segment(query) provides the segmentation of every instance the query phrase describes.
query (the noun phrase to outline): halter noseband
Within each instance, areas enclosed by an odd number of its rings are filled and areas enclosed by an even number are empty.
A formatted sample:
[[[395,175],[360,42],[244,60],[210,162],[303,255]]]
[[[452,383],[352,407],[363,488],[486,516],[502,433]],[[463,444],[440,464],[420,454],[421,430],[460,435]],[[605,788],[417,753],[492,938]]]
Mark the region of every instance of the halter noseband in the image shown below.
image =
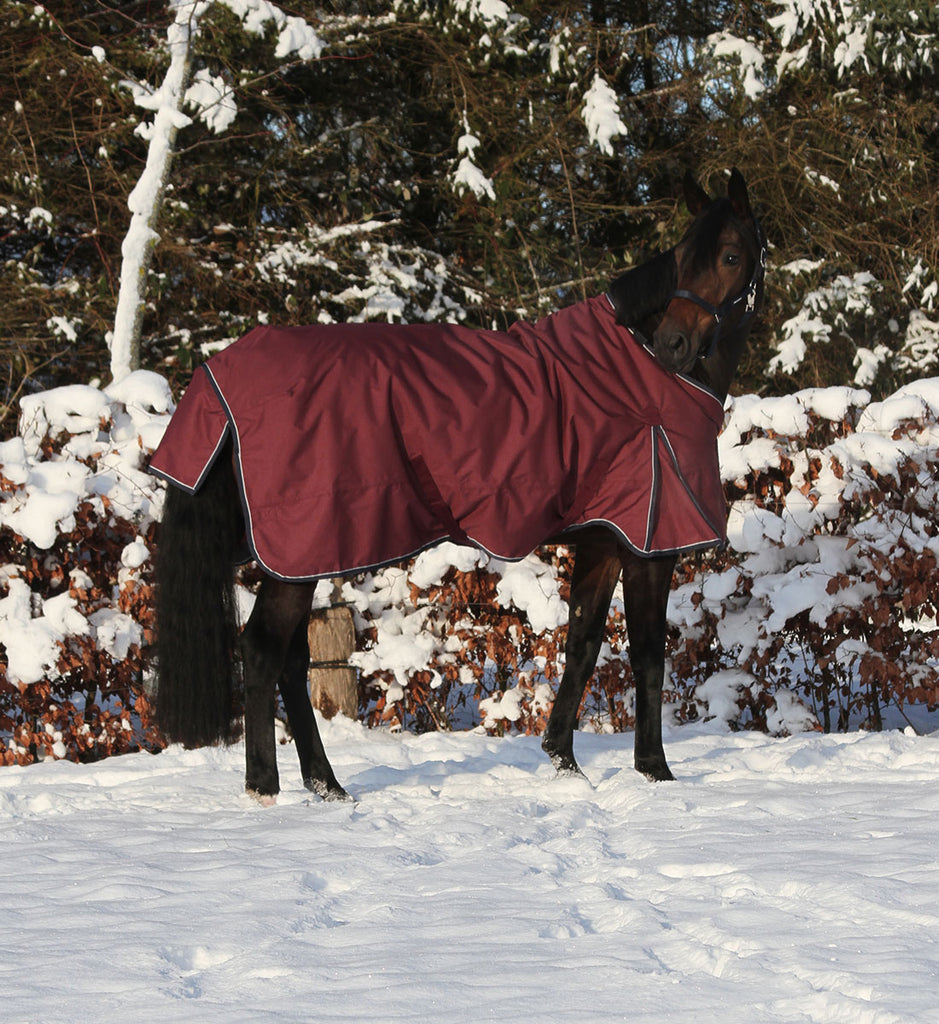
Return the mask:
[[[720,306],[716,306],[692,292],[684,289],[676,289],[670,295],[666,305],[674,298],[683,298],[694,302],[715,318],[716,326],[708,349],[703,358],[708,358],[714,354],[720,338],[722,322],[741,302],[745,303],[744,313],[740,324],[744,324],[755,314],[758,289],[765,275],[767,252],[767,242],[759,222],[754,216],[754,220],[760,252],[749,283],[736,297],[725,300]]]

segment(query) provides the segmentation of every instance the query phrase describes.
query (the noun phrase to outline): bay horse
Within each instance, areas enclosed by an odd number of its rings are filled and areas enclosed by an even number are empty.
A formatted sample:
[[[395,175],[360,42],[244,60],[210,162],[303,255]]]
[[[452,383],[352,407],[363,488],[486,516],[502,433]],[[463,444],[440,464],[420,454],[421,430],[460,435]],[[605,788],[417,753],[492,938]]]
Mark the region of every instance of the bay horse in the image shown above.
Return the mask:
[[[255,382],[232,360],[203,376],[206,399],[226,408],[202,404],[195,418],[219,420],[197,478],[182,482],[158,449],[151,468],[181,486],[169,487],[158,542],[156,573],[157,664],[156,721],[167,740],[193,747],[235,739],[233,662],[240,645],[245,701],[246,789],[264,803],[272,802],[279,791],[274,728],[275,694],[278,686],[295,741],[304,787],[325,799],[349,799],[329,763],[309,700],[307,623],[317,578],[360,571],[362,565],[318,566],[308,577],[271,568],[261,550],[260,514],[247,503],[248,473],[227,391],[220,382],[224,365],[233,365],[231,389],[247,391],[252,417],[271,412],[251,389]],[[631,347],[645,346],[645,360],[660,377],[680,379],[716,403],[718,423],[710,440],[714,468],[721,409],[762,299],[767,246],[741,173],[733,169],[725,197],[711,199],[689,173],[683,191],[692,221],[677,245],[619,276],[590,308],[591,315],[605,316]],[[541,745],[559,773],[581,773],[573,751],[573,735],[586,683],[595,667],[615,586],[622,575],[629,650],[636,690],[634,767],[653,782],[673,779],[662,744],[661,699],[665,672],[666,608],[678,551],[632,540],[613,523],[586,509],[587,498],[569,495],[557,530],[537,507],[514,542],[514,556],[522,557],[541,543],[568,543],[575,549],[565,667]],[[430,517],[439,533],[414,535],[425,546],[446,539],[486,546],[470,537],[470,528],[416,458],[408,463],[415,491],[430,496],[429,511],[385,503],[383,515],[407,514],[409,524]],[[251,615],[238,639],[233,593],[233,565],[251,555],[266,569]],[[680,466],[653,408],[647,432],[664,467],[685,487],[688,465]],[[505,334],[477,337],[463,328],[460,338],[496,367],[496,381],[511,375],[493,348]],[[615,504],[619,490],[609,457],[586,466],[590,493],[606,488]],[[721,520],[697,547],[720,541],[727,522],[717,475]],[[295,508],[268,510],[278,524],[290,514],[303,533],[302,503]],[[695,498],[680,515],[713,521]],[[369,336],[396,343],[387,326],[368,324]],[[305,450],[324,443],[315,432],[303,436]],[[292,328],[277,334],[295,345],[297,332],[314,329]],[[285,528],[277,526],[263,543],[276,546]],[[397,427],[380,421],[372,433],[396,434]],[[182,402],[195,407],[196,377]],[[650,500],[648,518],[666,512]],[[499,451],[488,451],[486,465],[499,462]],[[309,400],[295,416],[312,416]],[[591,342],[580,327],[579,346]]]

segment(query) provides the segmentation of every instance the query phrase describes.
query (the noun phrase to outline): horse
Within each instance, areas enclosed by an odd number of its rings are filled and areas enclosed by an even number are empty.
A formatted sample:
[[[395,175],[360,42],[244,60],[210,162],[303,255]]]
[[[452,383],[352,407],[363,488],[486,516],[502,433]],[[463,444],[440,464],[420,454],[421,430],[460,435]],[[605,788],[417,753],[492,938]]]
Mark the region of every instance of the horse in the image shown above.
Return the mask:
[[[239,434],[216,373],[209,375],[225,411],[204,404],[195,418],[217,418],[222,425],[211,435],[212,450],[195,478],[183,483],[159,460],[165,438],[150,467],[177,485],[168,488],[156,549],[156,721],[166,740],[192,747],[236,740],[233,669],[239,647],[244,689],[245,789],[263,803],[273,803],[279,790],[274,728],[276,691],[278,687],[295,742],[304,787],[324,800],[350,800],[330,765],[309,699],[307,624],[317,578],[361,571],[362,565],[317,565],[311,577],[281,572],[267,564],[255,527],[260,515],[246,504],[247,472]],[[689,172],[682,186],[691,221],[678,244],[613,279],[603,300],[627,344],[642,348],[654,373],[700,390],[717,408],[718,423],[710,441],[716,468],[716,436],[724,402],[762,300],[767,244],[751,205],[743,175],[735,168],[730,174],[726,195],[712,199]],[[661,700],[665,669],[667,600],[679,551],[634,542],[610,522],[579,509],[577,495],[567,497],[560,530],[536,508],[513,542],[517,558],[543,543],[563,543],[574,547],[565,666],[541,745],[559,774],[582,774],[574,754],[573,737],[584,689],[596,665],[615,585],[622,576],[630,657],[636,689],[634,768],[651,781],[673,780],[662,743]],[[416,535],[424,546],[446,539],[481,546],[417,457],[408,464],[415,494],[429,495],[428,510],[412,508],[414,500],[383,506],[385,515],[433,520],[433,533]],[[233,565],[252,557],[265,569],[252,612],[239,637],[233,595]],[[279,524],[273,533],[304,533],[304,507],[287,497],[271,513]],[[253,415],[266,416],[272,403],[253,400],[251,375],[232,362],[234,385],[247,392]],[[505,373],[495,349],[501,338],[459,336]],[[685,484],[667,436],[653,424],[650,436],[666,455],[664,465]],[[589,491],[611,486],[608,458],[592,464]],[[727,518],[718,475],[717,490],[723,519],[698,545],[719,543]],[[314,453],[326,443],[315,431],[304,441]],[[190,395],[188,390],[170,423],[170,429]],[[486,462],[498,462],[498,452],[488,452]]]

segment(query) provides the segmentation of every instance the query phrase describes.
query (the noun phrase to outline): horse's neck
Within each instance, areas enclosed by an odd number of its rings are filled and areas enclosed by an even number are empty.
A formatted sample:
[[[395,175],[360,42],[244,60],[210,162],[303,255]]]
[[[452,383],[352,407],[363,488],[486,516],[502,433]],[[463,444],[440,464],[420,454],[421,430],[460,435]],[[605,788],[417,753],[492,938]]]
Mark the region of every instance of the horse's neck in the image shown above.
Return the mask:
[[[616,312],[618,322],[624,326],[638,329],[650,340],[661,318],[675,284],[675,266],[673,250],[668,250],[618,276],[608,287],[608,294]]]

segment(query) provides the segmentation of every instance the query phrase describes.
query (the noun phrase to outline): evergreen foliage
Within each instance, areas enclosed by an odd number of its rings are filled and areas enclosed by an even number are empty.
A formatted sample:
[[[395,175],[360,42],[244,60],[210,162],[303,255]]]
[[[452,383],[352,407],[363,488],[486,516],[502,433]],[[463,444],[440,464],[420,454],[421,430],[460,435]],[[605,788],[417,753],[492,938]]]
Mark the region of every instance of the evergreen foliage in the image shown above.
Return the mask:
[[[142,362],[184,379],[194,361],[263,318],[292,323],[362,318],[459,319],[486,325],[537,314],[602,289],[614,272],[673,241],[682,216],[674,198],[686,168],[713,182],[732,164],[745,169],[772,245],[768,314],[741,387],[763,393],[854,381],[881,395],[939,363],[939,329],[935,324],[937,238],[935,13],[930,5],[818,3],[588,4],[576,9],[550,3],[400,0],[395,4],[293,4],[323,41],[319,57],[282,54],[276,26],[221,0],[203,13],[193,55],[193,92],[158,227],[161,237],[149,275]],[[0,117],[0,293],[6,314],[0,345],[10,364],[0,411],[6,434],[13,430],[17,395],[64,381],[105,376],[129,195],[145,161],[147,112],[134,103],[158,86],[167,67],[166,32],[174,5],[71,0],[48,7],[2,0],[4,96]]]

